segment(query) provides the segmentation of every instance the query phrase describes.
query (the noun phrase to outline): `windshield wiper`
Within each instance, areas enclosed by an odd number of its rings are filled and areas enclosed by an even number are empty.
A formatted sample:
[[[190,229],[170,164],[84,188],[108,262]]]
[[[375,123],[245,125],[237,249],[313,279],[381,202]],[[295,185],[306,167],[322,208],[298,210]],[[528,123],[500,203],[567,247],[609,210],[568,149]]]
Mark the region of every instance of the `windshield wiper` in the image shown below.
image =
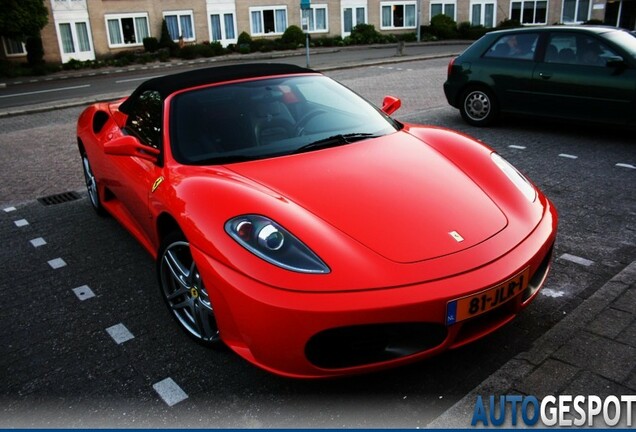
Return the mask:
[[[313,150],[339,146],[366,139],[374,138],[380,135],[369,133],[350,133],[348,134],[338,134],[307,144],[296,149],[293,153],[300,153]]]

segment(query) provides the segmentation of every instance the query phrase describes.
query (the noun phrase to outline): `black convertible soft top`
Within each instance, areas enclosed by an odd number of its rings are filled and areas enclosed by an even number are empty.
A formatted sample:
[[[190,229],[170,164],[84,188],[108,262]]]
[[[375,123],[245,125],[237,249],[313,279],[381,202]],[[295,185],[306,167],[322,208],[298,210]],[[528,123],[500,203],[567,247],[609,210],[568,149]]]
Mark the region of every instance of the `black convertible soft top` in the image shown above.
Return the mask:
[[[159,92],[163,101],[171,94],[180,90],[201,85],[218,83],[230,80],[252,78],[264,76],[306,73],[316,73],[313,70],[289,64],[250,63],[237,65],[203,68],[154,78],[144,82],[120,105],[119,110],[127,114],[141,94],[149,90]]]

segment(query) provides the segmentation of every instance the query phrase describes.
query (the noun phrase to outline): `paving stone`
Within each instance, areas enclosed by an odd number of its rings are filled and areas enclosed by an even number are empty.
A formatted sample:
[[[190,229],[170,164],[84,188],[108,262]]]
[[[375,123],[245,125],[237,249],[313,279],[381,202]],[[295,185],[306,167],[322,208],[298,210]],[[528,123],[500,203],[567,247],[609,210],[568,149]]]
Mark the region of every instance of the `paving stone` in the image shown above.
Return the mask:
[[[619,342],[636,347],[636,319],[615,339]]]
[[[634,320],[634,315],[617,309],[609,308],[600,313],[587,327],[588,331],[594,332],[599,335],[614,339]]]
[[[580,395],[587,396],[592,394],[604,398],[611,395],[622,395],[632,393],[629,388],[614,382],[588,371],[584,371],[577,375],[563,390],[561,394],[573,395]]]
[[[616,381],[623,381],[628,377],[636,363],[636,348],[590,333],[586,331],[582,331],[577,337],[566,344],[557,351],[554,355],[555,358]]]
[[[631,313],[632,315],[636,315],[636,285],[632,285],[629,289],[622,294],[612,305],[612,307]]]
[[[549,395],[560,394],[560,392],[574,377],[580,370],[579,368],[557,360],[549,359],[515,386],[515,390],[521,393],[529,395],[533,395],[539,398]]]

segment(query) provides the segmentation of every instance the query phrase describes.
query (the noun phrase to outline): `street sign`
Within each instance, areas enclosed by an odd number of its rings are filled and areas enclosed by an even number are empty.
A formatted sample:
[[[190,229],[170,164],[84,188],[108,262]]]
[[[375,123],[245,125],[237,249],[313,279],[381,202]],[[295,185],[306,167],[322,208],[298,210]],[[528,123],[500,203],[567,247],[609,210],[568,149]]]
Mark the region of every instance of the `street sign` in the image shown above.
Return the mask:
[[[300,0],[300,4],[301,10],[308,10],[312,7],[310,7],[311,3],[311,0]]]

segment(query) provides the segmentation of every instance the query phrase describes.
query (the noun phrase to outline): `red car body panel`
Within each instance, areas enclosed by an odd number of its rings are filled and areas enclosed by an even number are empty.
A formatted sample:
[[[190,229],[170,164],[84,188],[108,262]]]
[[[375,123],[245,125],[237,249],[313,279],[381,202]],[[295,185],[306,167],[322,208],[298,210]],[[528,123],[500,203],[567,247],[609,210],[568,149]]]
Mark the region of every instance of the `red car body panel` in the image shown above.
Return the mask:
[[[95,104],[83,112],[77,124],[80,147],[90,160],[104,208],[134,236],[156,260],[163,234],[162,222],[168,218],[176,223],[190,243],[191,250],[212,301],[222,340],[243,358],[271,372],[292,377],[316,378],[367,372],[415,361],[480,338],[508,322],[535,297],[547,273],[557,228],[557,211],[540,191],[531,203],[491,160],[492,149],[464,135],[446,129],[408,125],[392,134],[339,147],[248,162],[209,166],[182,165],[173,156],[169,145],[163,145],[161,164],[138,157],[106,154],[109,143],[121,136],[127,116],[118,110],[119,103]],[[333,329],[391,323],[427,323],[443,334],[434,345],[407,355],[362,364],[327,366],[310,358],[316,336]],[[295,235],[329,266],[329,274],[309,274],[290,271],[270,264],[238,244],[222,228],[229,219],[244,214],[263,214]],[[527,268],[532,278],[528,292],[511,299],[487,319],[478,318],[446,325],[447,302],[497,286]],[[170,143],[170,96],[164,103],[163,142]],[[95,113],[109,113],[102,128],[95,133]],[[465,239],[458,243],[450,234],[454,230]]]

